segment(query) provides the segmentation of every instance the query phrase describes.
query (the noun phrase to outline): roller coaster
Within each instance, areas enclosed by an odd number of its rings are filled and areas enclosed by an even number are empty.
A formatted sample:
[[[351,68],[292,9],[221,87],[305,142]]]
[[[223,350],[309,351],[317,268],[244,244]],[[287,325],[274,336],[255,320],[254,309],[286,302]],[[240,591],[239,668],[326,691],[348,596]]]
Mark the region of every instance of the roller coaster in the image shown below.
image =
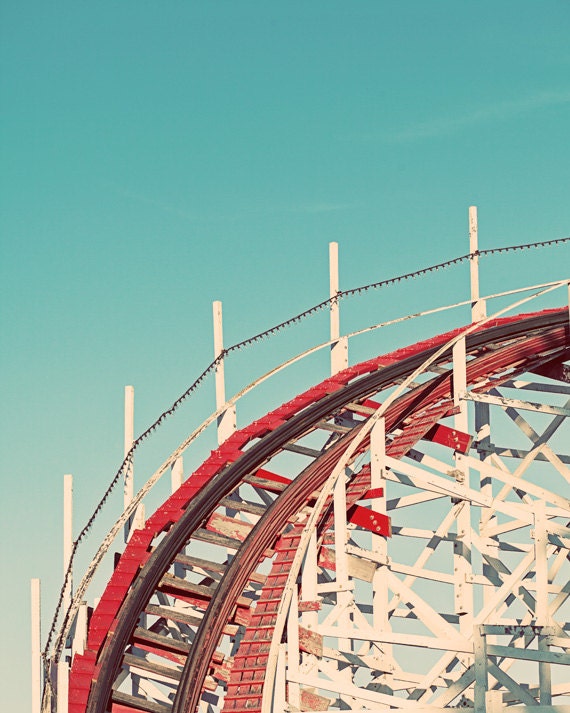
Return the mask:
[[[234,348],[222,348],[221,306],[216,302],[216,359],[178,402],[126,449],[126,458],[110,486],[128,479],[136,449],[210,373],[216,379],[217,409],[169,454],[136,495],[131,495],[72,594],[71,560],[91,521],[74,543],[68,571],[43,656],[42,713],[267,713],[323,711],[443,711],[448,709],[570,711],[570,467],[568,418],[570,414],[570,333],[567,279],[483,297],[479,295],[476,211],[470,209],[470,253],[451,262],[469,262],[472,294],[464,302],[390,320],[393,324],[444,311],[451,329],[349,365],[348,348],[362,335],[378,334],[390,325],[383,322],[347,335],[340,334],[339,303],[349,293],[339,291],[336,246],[331,247],[331,297],[316,307],[330,311],[330,338],[272,369],[226,400],[223,368]],[[291,379],[289,399],[243,427],[236,427],[236,410],[244,396],[318,352],[330,352],[330,371],[315,385],[298,393]],[[217,427],[218,445],[199,466],[186,474],[183,460],[204,434]],[[173,472],[171,494],[146,518],[140,505],[167,471]],[[87,605],[89,587],[104,558],[114,557],[112,572],[97,602]]]

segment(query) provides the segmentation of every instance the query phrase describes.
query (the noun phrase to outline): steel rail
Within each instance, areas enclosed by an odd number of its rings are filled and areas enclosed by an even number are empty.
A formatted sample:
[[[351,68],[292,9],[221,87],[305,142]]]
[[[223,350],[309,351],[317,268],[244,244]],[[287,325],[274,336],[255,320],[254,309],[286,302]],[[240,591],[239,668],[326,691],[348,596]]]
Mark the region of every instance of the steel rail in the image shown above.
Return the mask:
[[[267,458],[283,445],[327,414],[341,407],[347,402],[377,391],[385,382],[399,378],[424,361],[427,354],[436,352],[437,347],[431,347],[420,353],[361,378],[357,381],[322,399],[285,423],[252,447],[224,471],[223,476],[218,475],[200,491],[192,501],[192,507],[188,508],[151,555],[123,603],[113,635],[105,644],[99,658],[100,672],[92,692],[88,709],[90,713],[104,710],[124,648],[133,630],[140,612],[152,594],[160,577],[186,540],[189,533],[199,525],[221,498],[235,487],[246,473],[262,464]],[[471,351],[496,340],[509,339],[519,334],[544,329],[548,326],[567,324],[566,310],[530,317],[521,325],[510,317],[505,323],[472,334],[468,341]]]

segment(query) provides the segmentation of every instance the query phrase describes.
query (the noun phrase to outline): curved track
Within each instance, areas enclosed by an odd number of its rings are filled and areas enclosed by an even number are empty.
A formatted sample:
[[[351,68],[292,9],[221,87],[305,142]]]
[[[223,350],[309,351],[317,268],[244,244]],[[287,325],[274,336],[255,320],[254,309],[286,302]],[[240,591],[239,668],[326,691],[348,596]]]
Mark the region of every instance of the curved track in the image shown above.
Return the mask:
[[[282,633],[275,628],[279,606],[308,513],[333,469],[385,396],[460,330],[349,367],[230,436],[132,536],[90,620],[86,651],[73,659],[69,691],[69,713],[134,713],[193,713],[197,710],[260,711],[271,642]],[[334,580],[348,567],[355,595],[367,599],[364,590],[376,576],[382,546],[377,541],[392,534],[387,511],[399,506],[387,504],[372,478],[368,454],[371,439],[364,438],[351,461],[343,497],[352,539],[350,553],[337,551],[334,540],[340,526],[330,497],[320,517],[315,534],[315,554],[321,574],[319,594],[301,579],[297,606],[307,638],[298,645],[307,672],[323,657],[323,636],[310,635],[318,610],[331,604],[339,607],[349,588],[335,587]],[[466,337],[466,385],[484,395],[526,372],[560,375],[569,349],[568,310],[554,310],[491,322]],[[398,397],[385,412],[386,456],[395,459],[422,460],[414,449],[422,438],[452,447],[450,451],[468,453],[470,440],[441,422],[456,413],[450,352],[446,352],[431,365],[429,373]],[[293,677],[284,690],[299,710],[326,710],[333,700],[316,692],[319,685],[301,685]],[[362,678],[363,697],[373,705],[385,704],[394,693],[386,684],[374,686]],[[406,694],[412,701],[430,686],[425,678],[423,685],[409,683]],[[361,542],[370,537],[376,560],[366,558]],[[367,665],[377,679],[383,670],[379,659]],[[281,709],[277,691],[273,710]],[[451,432],[456,443],[443,442]],[[344,671],[349,658],[337,665]],[[438,679],[439,688],[452,687]],[[373,508],[357,504],[366,500]]]

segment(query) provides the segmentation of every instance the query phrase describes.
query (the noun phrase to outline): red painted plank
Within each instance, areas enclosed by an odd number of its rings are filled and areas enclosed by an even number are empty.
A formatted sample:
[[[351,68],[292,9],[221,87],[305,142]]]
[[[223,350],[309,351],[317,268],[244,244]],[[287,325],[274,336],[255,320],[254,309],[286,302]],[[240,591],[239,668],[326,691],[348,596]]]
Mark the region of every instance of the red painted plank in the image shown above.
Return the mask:
[[[449,427],[443,424],[435,424],[425,435],[426,439],[453,449],[455,451],[464,454],[469,452],[473,438],[471,435]]]
[[[389,537],[391,536],[391,522],[388,516],[358,505],[353,505],[348,509],[347,514],[349,521],[374,533],[383,535]]]
[[[367,490],[361,497],[360,500],[369,500],[379,498],[383,496],[384,492],[383,488],[375,488]]]

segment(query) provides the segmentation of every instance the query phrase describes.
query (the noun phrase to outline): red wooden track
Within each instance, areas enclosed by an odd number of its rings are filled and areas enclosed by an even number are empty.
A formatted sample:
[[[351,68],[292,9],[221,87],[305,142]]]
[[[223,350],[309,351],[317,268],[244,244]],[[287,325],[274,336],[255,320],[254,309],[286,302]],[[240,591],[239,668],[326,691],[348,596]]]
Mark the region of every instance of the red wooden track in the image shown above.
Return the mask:
[[[348,367],[230,436],[131,537],[89,622],[87,650],[73,659],[69,687],[69,713],[137,713],[195,713],[201,701],[223,711],[260,711],[266,663],[276,614],[307,511],[333,468],[385,395],[460,330]],[[487,323],[467,337],[467,383],[483,393],[504,380],[526,371],[554,369],[568,357],[568,310],[551,310]],[[421,439],[432,439],[458,450],[470,448],[467,434],[451,434],[441,421],[453,413],[450,353],[439,357],[426,379],[409,387],[386,411],[387,453],[401,459]],[[369,509],[370,470],[365,464],[356,468],[347,489],[347,517],[354,526],[390,536],[390,519]],[[318,524],[320,565],[334,571],[334,555],[327,541],[332,515],[326,507]],[[306,709],[318,710],[318,698],[304,692]],[[277,462],[289,464],[287,475],[279,474]],[[170,692],[168,704],[152,691]],[[368,447],[366,439],[358,448],[359,455]]]

